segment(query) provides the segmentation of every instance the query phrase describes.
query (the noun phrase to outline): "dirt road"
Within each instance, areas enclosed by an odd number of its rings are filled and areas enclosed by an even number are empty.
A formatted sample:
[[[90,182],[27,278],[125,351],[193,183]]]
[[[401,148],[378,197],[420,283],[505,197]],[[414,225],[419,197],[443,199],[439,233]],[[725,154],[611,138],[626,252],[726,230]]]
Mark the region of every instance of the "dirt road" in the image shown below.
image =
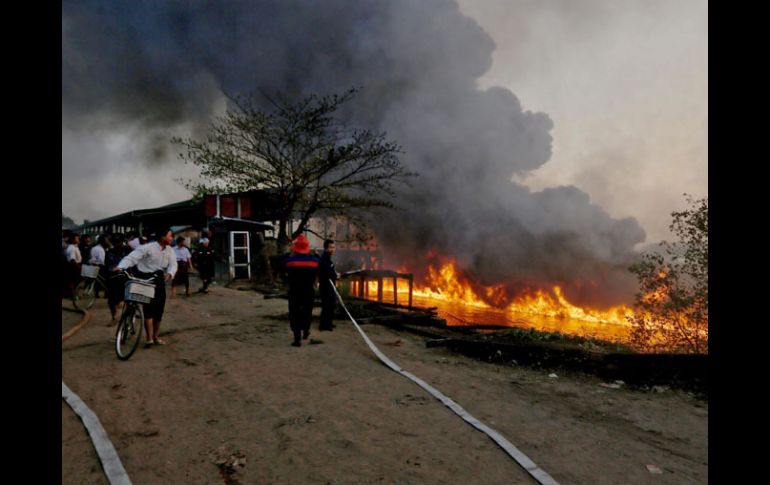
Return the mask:
[[[317,332],[317,319],[311,336],[315,343],[292,348],[285,299],[264,300],[258,293],[215,287],[210,294],[169,300],[161,334],[169,345],[140,350],[127,362],[117,361],[113,348],[114,331],[104,299],[97,300],[90,323],[62,345],[63,381],[98,415],[133,483],[228,484],[305,483],[536,483],[490,439],[474,429],[409,380],[390,371],[374,357],[350,323],[338,320],[335,332]],[[581,375],[548,376],[549,372],[481,362],[449,353],[445,348],[426,348],[422,338],[369,324],[363,328],[379,348],[400,365],[451,397],[469,412],[500,432],[561,484],[655,483],[668,484],[707,483],[708,466],[708,404],[676,391],[650,393],[601,387],[598,379]],[[92,445],[77,416],[62,402],[62,483],[107,483]],[[63,333],[77,322],[80,315],[62,310]],[[661,468],[662,474],[650,473],[647,464]]]

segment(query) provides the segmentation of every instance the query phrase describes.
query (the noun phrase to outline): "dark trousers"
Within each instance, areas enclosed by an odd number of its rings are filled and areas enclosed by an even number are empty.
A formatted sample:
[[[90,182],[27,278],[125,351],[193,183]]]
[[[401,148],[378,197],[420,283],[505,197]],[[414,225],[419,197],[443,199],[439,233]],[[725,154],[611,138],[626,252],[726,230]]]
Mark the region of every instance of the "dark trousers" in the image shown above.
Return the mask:
[[[290,326],[296,340],[298,341],[303,331],[308,332],[310,328],[314,297],[314,292],[307,292],[303,293],[295,293],[289,295],[289,314]]]
[[[155,289],[155,295],[152,301],[148,304],[144,304],[144,315],[145,319],[153,318],[155,324],[159,323],[162,319],[165,307],[166,297],[166,291],[164,275],[163,271],[159,271],[154,273],[143,273],[134,267],[129,270],[136,277],[143,279],[149,279],[150,277],[154,277]]]
[[[208,287],[211,283],[213,279],[213,274],[209,274],[199,273],[199,277],[201,278],[203,285],[201,289],[201,291],[206,291]]]
[[[112,273],[107,280],[107,293],[108,303],[110,307],[114,307],[122,301],[124,300],[125,284],[127,279],[122,273]]]
[[[333,326],[333,321],[336,305],[336,296],[332,288],[324,288],[323,285],[320,292],[321,294],[322,309],[320,319],[320,329],[331,329]]]

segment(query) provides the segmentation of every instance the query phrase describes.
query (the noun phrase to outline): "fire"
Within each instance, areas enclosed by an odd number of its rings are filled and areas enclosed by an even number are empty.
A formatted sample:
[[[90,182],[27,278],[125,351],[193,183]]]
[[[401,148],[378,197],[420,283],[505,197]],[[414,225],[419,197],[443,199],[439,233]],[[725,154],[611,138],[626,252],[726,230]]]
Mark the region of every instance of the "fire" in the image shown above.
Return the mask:
[[[412,293],[415,305],[425,307],[436,307],[439,315],[447,320],[448,325],[490,324],[529,328],[550,332],[558,332],[615,341],[628,341],[631,326],[627,318],[633,314],[632,309],[623,305],[601,310],[577,306],[567,300],[561,287],[555,285],[549,290],[540,290],[518,296],[511,301],[503,285],[486,286],[473,283],[459,268],[455,260],[430,255],[427,273],[421,281],[414,280]],[[394,283],[392,278],[383,278],[382,283],[383,301],[397,301],[400,305],[408,302],[409,280],[398,278],[396,284],[397,296],[393,293]],[[368,280],[364,289],[364,298],[375,299],[379,294],[378,281]],[[357,282],[351,281],[351,292],[358,293]],[[411,273],[406,267],[399,267],[397,273]]]
[[[594,323],[607,323],[628,326],[627,318],[633,311],[625,306],[619,306],[604,310],[581,308],[570,303],[564,296],[560,286],[554,286],[551,291],[552,295],[540,290],[533,294],[521,296],[506,305],[504,311],[508,313],[543,316],[562,319],[566,318]],[[425,285],[415,285],[413,294],[433,299],[457,303],[482,309],[496,309],[488,301],[495,303],[504,302],[506,297],[503,285],[479,287],[485,296],[486,300],[480,297],[469,282],[463,280],[458,271],[455,260],[449,260],[437,268],[431,264]],[[398,292],[402,291],[400,283]]]
[[[429,253],[426,257],[428,264],[425,276],[413,280],[412,294],[414,306],[435,308],[439,316],[445,319],[448,325],[466,325],[475,324],[509,326],[595,338],[607,341],[632,342],[632,321],[640,315],[631,307],[623,305],[602,309],[577,306],[569,301],[560,286],[555,285],[549,289],[541,289],[518,295],[512,300],[504,285],[483,286],[479,284],[461,270],[456,260]],[[378,288],[378,280],[367,280],[363,297],[406,305],[409,300],[409,279],[399,278],[395,281],[395,295],[393,275],[381,279],[382,288]],[[665,285],[651,290],[642,297],[642,301],[652,302],[661,301],[668,297]],[[351,291],[357,295],[359,290],[357,281],[351,281]],[[410,274],[409,269],[400,266],[395,273]]]
[[[509,306],[508,310],[514,312],[541,315],[559,318],[566,318],[596,323],[607,323],[628,326],[627,317],[632,314],[632,310],[625,306],[613,307],[607,310],[600,310],[578,307],[569,303],[563,295],[560,286],[554,286],[552,291],[556,298],[539,291],[533,296],[524,297],[521,301],[516,301]]]
[[[434,266],[429,266],[429,273],[427,279],[427,286],[423,286],[415,285],[414,292],[415,295],[431,298],[437,300],[449,301],[479,308],[492,308],[484,300],[480,299],[469,285],[461,282],[458,276],[454,262],[444,264],[438,271]],[[488,291],[494,294],[495,288],[490,287]]]

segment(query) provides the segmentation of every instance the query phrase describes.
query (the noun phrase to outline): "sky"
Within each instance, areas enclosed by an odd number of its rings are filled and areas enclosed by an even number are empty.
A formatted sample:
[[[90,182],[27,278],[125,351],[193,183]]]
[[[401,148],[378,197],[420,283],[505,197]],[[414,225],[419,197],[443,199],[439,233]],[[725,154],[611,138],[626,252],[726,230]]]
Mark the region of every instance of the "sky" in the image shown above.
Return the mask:
[[[479,22],[496,42],[492,67],[479,80],[480,87],[503,86],[517,94],[525,109],[546,112],[554,122],[552,156],[548,164],[518,179],[535,190],[557,185],[574,185],[585,191],[613,217],[635,216],[647,233],[647,243],[669,238],[670,213],[685,206],[683,192],[700,198],[708,196],[708,12],[706,0],[541,1],[531,0],[482,1],[461,0],[461,11]]]
[[[552,121],[550,158],[533,169],[511,171],[512,180],[535,191],[562,186],[576,186],[613,218],[635,218],[644,230],[647,244],[667,237],[671,211],[683,208],[685,191],[697,197],[707,196],[708,61],[707,2],[703,0],[622,0],[540,1],[530,0],[460,0],[459,11],[474,20],[492,39],[492,64],[473,70],[478,90],[501,86],[514,94],[524,112],[543,113]],[[173,147],[166,142],[172,136],[200,132],[201,120],[224,111],[226,104],[217,87],[222,81],[204,70],[178,81],[196,85],[195,92],[209,97],[186,122],[184,112],[166,123],[162,117],[111,116],[111,102],[63,103],[62,134],[62,211],[78,222],[179,201],[191,195],[177,180],[196,176],[195,168],[178,163]],[[63,90],[70,93],[78,78],[72,74],[100,70],[116,77],[124,65],[96,50],[82,50],[70,39],[83,35],[76,23],[78,10],[67,5],[89,6],[89,2],[65,2],[67,14],[62,19],[63,51]],[[423,4],[445,8],[440,0]],[[155,30],[159,43],[168,41]],[[121,91],[116,89],[108,95],[118,97]],[[180,93],[192,87],[176,86]]]

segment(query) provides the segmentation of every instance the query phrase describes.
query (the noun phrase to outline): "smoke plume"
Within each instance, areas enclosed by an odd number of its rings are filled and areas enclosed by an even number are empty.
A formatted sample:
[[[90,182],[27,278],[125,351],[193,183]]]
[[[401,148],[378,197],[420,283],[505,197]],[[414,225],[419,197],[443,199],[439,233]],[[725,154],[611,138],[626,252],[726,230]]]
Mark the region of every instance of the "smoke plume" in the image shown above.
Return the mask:
[[[373,226],[390,262],[419,270],[428,250],[455,257],[467,278],[475,284],[505,286],[509,296],[559,283],[570,301],[600,305],[628,302],[635,286],[626,268],[634,256],[633,245],[644,240],[644,232],[633,218],[614,220],[576,187],[566,186],[535,192],[511,181],[513,174],[526,174],[547,162],[551,155],[551,121],[546,114],[524,111],[515,94],[501,87],[479,90],[476,80],[491,67],[494,41],[475,21],[462,15],[456,2],[449,0],[374,0],[178,2],[120,1],[108,3],[82,0],[63,3],[63,56],[62,75],[63,131],[80,133],[125,127],[142,132],[148,160],[167,160],[164,132],[184,126],[194,133],[202,131],[225,93],[234,94],[261,91],[295,95],[336,93],[355,85],[364,87],[346,114],[353,123],[386,132],[405,149],[404,164],[421,175],[396,198],[401,210],[377,216]]]

